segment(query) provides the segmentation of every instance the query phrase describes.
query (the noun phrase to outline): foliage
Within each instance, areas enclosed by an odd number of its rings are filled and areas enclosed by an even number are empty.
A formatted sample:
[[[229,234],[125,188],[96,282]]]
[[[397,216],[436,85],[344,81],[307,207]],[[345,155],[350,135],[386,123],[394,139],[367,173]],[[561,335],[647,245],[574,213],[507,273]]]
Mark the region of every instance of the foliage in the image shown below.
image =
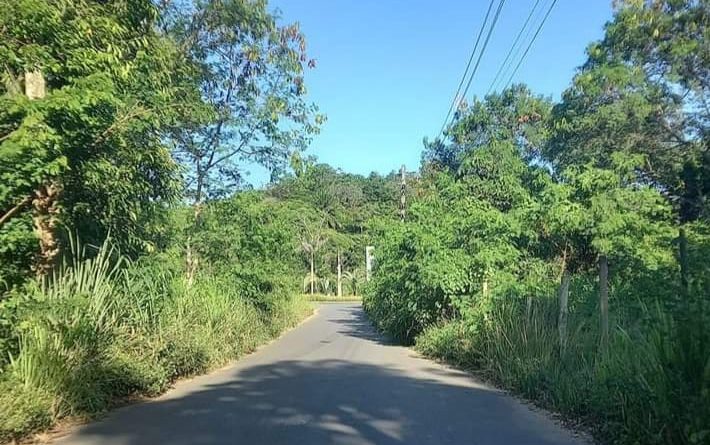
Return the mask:
[[[281,26],[277,24],[277,17],[268,12],[266,0],[184,1],[166,2],[164,13],[164,25],[168,33],[184,51],[190,63],[198,67],[196,79],[204,105],[192,115],[193,121],[172,131],[176,159],[185,166],[187,194],[198,204],[206,198],[222,196],[241,184],[244,162],[262,164],[276,175],[284,170],[292,152],[304,150],[324,119],[315,105],[305,102],[304,69],[315,66],[315,61],[307,59],[305,38],[296,24]]]
[[[302,318],[309,310],[305,300],[293,297],[277,299],[265,312],[238,291],[224,275],[202,275],[193,287],[186,288],[179,270],[171,269],[169,261],[157,260],[121,265],[124,259],[114,260],[115,252],[106,243],[93,258],[84,259],[83,254],[58,272],[56,279],[37,285],[29,285],[3,306],[3,319],[10,310],[19,321],[13,325],[13,337],[17,344],[11,350],[11,361],[0,378],[4,389],[0,406],[0,439],[11,439],[43,427],[63,416],[99,413],[114,404],[118,398],[139,394],[154,395],[164,391],[174,379],[204,372],[252,350]]]
[[[179,107],[182,87],[174,81],[184,70],[178,63],[174,44],[156,32],[157,12],[150,1],[107,3],[87,0],[76,2],[44,2],[28,1],[5,3],[0,9],[1,39],[0,50],[4,83],[0,88],[0,178],[0,212],[10,220],[0,226],[0,244],[11,246],[2,250],[3,260],[15,265],[11,270],[2,270],[0,278],[11,286],[28,270],[33,256],[32,239],[27,230],[30,216],[51,218],[57,231],[61,225],[79,231],[87,242],[100,243],[110,231],[124,252],[133,254],[149,250],[159,236],[158,215],[177,194],[176,167],[163,140],[166,129],[177,122],[179,116],[173,110]],[[33,69],[39,71],[46,80],[47,96],[33,100],[26,98],[21,87]],[[48,196],[54,214],[40,216],[37,201]],[[22,255],[13,259],[15,250]]]
[[[687,154],[668,152],[667,129],[659,123],[658,108],[667,105],[666,123],[687,111],[664,86],[653,81],[635,61],[619,59],[598,61],[592,48],[589,61],[555,107],[518,86],[486,97],[460,110],[448,132],[449,141],[435,141],[426,147],[422,180],[405,222],[386,220],[372,229],[377,236],[375,273],[362,302],[375,323],[398,341],[414,342],[422,353],[480,371],[484,376],[541,404],[592,426],[599,437],[617,443],[705,443],[710,436],[708,393],[710,386],[710,350],[707,345],[710,304],[705,263],[697,254],[707,249],[704,191],[701,186],[688,190],[687,158],[699,166],[696,149],[706,142],[697,131],[679,130],[693,139],[681,147]],[[601,280],[596,278],[598,259],[608,259],[610,267],[610,311],[601,298]],[[618,32],[633,6],[623,7],[606,33]],[[559,306],[563,277],[573,276],[566,306]],[[704,184],[702,168],[693,172],[696,184]],[[698,211],[688,213],[687,203],[691,196]]]
[[[247,160],[263,164],[280,177],[291,153],[303,149],[324,119],[305,99],[304,69],[315,64],[305,58],[305,39],[296,25],[281,26],[264,1],[68,1],[0,1],[0,441],[17,438],[47,427],[63,416],[99,413],[126,396],[159,394],[176,378],[203,372],[251,350],[302,318],[310,309],[304,299],[296,296],[303,263],[296,249],[297,218],[303,211],[303,203],[285,203],[258,191],[235,194],[233,179],[246,172],[240,164]],[[184,246],[191,240],[201,262],[193,281],[185,281]],[[44,94],[32,94],[33,79],[45,82]],[[202,204],[194,210],[183,205],[190,201]],[[85,248],[72,243],[81,238]]]

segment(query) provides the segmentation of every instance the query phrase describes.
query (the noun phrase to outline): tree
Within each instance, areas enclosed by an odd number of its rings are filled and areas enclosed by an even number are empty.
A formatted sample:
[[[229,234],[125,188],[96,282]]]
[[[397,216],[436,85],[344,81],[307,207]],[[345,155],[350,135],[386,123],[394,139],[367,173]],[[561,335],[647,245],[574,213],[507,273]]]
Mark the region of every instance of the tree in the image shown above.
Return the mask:
[[[578,242],[584,243],[583,247],[598,263],[601,346],[606,349],[609,337],[609,260],[633,266],[641,266],[653,269],[668,263],[671,234],[670,225],[670,208],[657,189],[641,184],[638,175],[638,167],[644,159],[616,153],[612,156],[612,169],[605,170],[588,165],[581,168],[571,168],[565,172],[564,177],[574,191],[573,199],[582,207],[581,219],[578,223]]]
[[[708,214],[706,196],[710,191],[708,140],[710,129],[710,112],[708,107],[710,80],[707,67],[710,62],[710,50],[706,44],[707,36],[708,6],[706,1],[684,0],[618,1],[614,20],[607,24],[604,39],[589,46],[587,61],[554,111],[555,136],[546,153],[554,164],[562,167],[577,162],[593,162],[602,169],[610,166],[612,153],[619,151],[629,154],[644,154],[645,163],[639,167],[642,174],[640,179],[656,187],[669,197],[679,221],[683,224]]]
[[[322,219],[318,224],[304,219],[301,221],[300,248],[308,256],[310,267],[310,273],[308,282],[310,286],[310,292],[312,296],[315,291],[316,275],[315,270],[316,254],[321,250],[328,240],[324,230],[324,222]]]
[[[37,273],[45,275],[57,260],[61,228],[79,232],[86,243],[100,244],[110,230],[114,232],[114,239],[126,254],[136,254],[151,249],[157,234],[154,219],[175,196],[178,189],[176,167],[164,142],[165,131],[179,120],[179,98],[190,96],[176,81],[184,71],[172,42],[157,32],[158,12],[151,1],[111,2],[83,0],[71,2],[43,2],[23,1],[0,7],[0,56],[3,82],[0,88],[0,166],[0,235],[11,248],[0,253],[12,256],[14,250],[24,253],[24,259],[16,265],[15,274],[27,269],[27,262],[31,260]],[[21,93],[33,80],[45,80],[44,97],[26,88],[33,101]],[[30,217],[40,244],[39,250],[26,245],[33,240],[27,234]]]
[[[276,17],[267,11],[267,1],[222,0],[197,1],[183,0],[164,3],[163,24],[167,33],[175,39],[186,60],[197,69],[194,81],[198,86],[203,105],[194,110],[192,121],[174,130],[170,136],[174,144],[173,157],[184,167],[186,196],[193,202],[195,226],[199,226],[201,207],[205,199],[226,195],[242,184],[244,163],[256,163],[268,168],[275,175],[286,167],[294,151],[303,150],[324,119],[313,104],[305,103],[304,66],[315,67],[315,61],[307,60],[305,39],[297,25],[278,26]],[[186,266],[188,283],[192,282],[199,264],[199,249],[194,249],[189,233],[186,238]]]
[[[176,40],[188,60],[199,68],[196,80],[206,105],[191,124],[175,130],[172,134],[175,145],[174,156],[185,168],[187,193],[197,208],[206,198],[225,195],[242,183],[243,163],[256,162],[276,173],[286,167],[293,152],[303,150],[324,119],[313,105],[305,102],[304,68],[315,66],[315,61],[307,59],[305,39],[297,24],[282,26],[277,25],[277,17],[267,11],[266,1],[212,0],[204,2],[185,0],[169,2],[165,10],[165,27]]]
[[[514,85],[504,91],[487,96],[482,100],[475,100],[471,106],[463,108],[457,112],[457,119],[447,128],[446,135],[451,139],[449,144],[439,141],[430,142],[425,141],[425,148],[422,158],[425,169],[433,166],[446,169],[453,172],[457,171],[466,155],[476,148],[487,146],[495,142],[508,141],[516,147],[523,157],[529,160],[536,158],[546,142],[547,130],[544,122],[549,114],[552,106],[550,100],[535,95],[524,85]]]

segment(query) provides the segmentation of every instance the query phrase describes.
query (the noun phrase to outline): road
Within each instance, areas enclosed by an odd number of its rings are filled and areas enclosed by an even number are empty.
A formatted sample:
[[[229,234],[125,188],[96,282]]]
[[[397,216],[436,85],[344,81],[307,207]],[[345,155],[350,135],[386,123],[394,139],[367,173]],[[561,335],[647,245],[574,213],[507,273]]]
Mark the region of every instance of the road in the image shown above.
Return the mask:
[[[58,441],[61,445],[147,445],[288,444],[321,445],[328,444],[361,445],[369,444],[392,445],[398,444],[553,445],[582,443],[541,413],[534,411],[507,395],[478,382],[467,374],[419,357],[410,349],[391,344],[373,330],[359,304],[322,304],[315,316],[277,340],[231,366],[207,375],[178,383],[174,389],[158,399],[118,409],[101,421],[83,426]]]

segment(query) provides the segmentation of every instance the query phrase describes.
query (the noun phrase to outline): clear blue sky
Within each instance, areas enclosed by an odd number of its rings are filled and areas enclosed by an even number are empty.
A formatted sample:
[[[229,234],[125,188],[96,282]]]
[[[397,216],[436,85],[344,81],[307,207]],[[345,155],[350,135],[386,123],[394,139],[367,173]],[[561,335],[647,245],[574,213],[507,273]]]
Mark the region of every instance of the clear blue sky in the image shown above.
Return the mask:
[[[298,21],[307,38],[309,55],[317,60],[317,68],[308,72],[306,80],[309,96],[329,118],[309,150],[322,161],[349,172],[367,174],[371,171],[386,173],[404,164],[411,170],[418,169],[424,136],[434,137],[438,133],[463,71],[488,5],[488,0],[270,0],[270,7],[280,9],[284,23]],[[589,43],[602,37],[602,25],[612,17],[611,0],[559,0],[514,80],[526,82],[534,92],[558,98],[569,83],[577,66],[585,60],[585,49]],[[535,0],[507,0],[468,95],[484,95]],[[253,172],[250,179],[257,184],[263,181],[259,172]],[[540,5],[546,8],[551,0],[541,0]]]

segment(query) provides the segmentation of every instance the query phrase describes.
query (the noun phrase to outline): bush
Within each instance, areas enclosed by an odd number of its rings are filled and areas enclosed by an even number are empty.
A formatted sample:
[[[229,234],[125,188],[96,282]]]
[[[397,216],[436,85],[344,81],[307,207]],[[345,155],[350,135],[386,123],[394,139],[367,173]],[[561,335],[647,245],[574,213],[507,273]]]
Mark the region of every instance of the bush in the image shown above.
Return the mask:
[[[471,366],[477,363],[480,359],[477,355],[472,336],[468,335],[468,330],[466,324],[459,320],[454,320],[429,327],[420,334],[416,339],[416,350],[427,356],[445,361],[460,366]]]

